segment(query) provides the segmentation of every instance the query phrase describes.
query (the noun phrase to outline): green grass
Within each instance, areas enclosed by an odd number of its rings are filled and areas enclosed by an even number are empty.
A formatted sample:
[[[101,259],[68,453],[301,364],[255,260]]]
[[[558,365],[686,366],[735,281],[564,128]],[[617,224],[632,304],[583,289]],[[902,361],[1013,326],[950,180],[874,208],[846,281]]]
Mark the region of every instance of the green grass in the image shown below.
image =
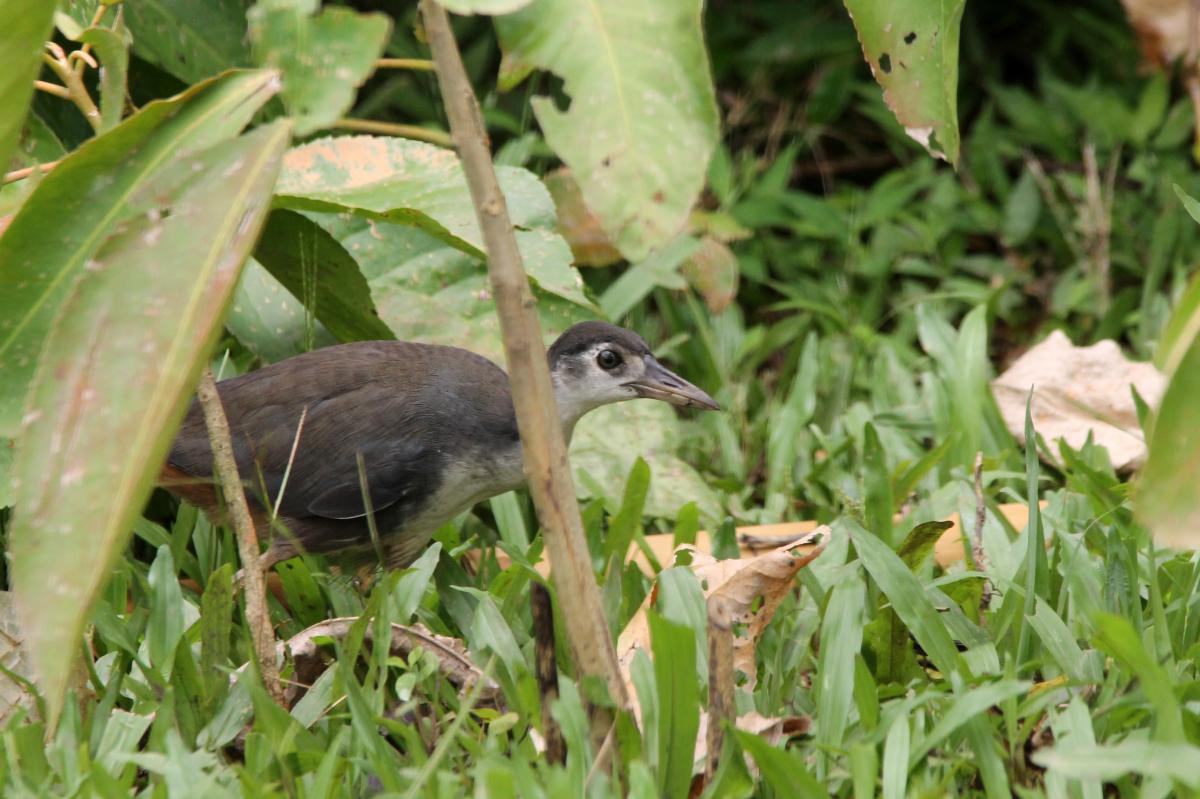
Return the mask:
[[[1187,96],[1160,77],[1138,75],[1135,44],[1116,4],[1096,10],[968,3],[962,54],[964,163],[957,175],[922,155],[886,114],[841,7],[807,3],[711,4],[706,28],[727,126],[703,202],[712,226],[733,231],[741,288],[732,307],[713,315],[697,292],[666,287],[654,268],[584,269],[589,290],[693,382],[712,390],[725,412],[684,418],[668,447],[698,469],[719,510],[702,518],[697,505],[648,515],[656,485],[671,477],[638,462],[616,490],[596,484],[583,515],[611,629],[621,630],[652,587],[649,579],[619,561],[648,532],[676,530],[684,541],[699,527],[808,518],[833,523],[833,543],[802,575],[758,644],[756,687],[736,692],[739,712],[812,717],[810,731],[778,746],[747,734],[730,735],[706,797],[1200,796],[1200,556],[1157,548],[1131,511],[1132,483],[1114,473],[1102,449],[1040,443],[1059,465],[1034,457],[1005,430],[987,385],[996,370],[1052,329],[1064,329],[1078,345],[1113,337],[1137,357],[1150,357],[1200,252],[1200,240],[1172,185],[1200,197]],[[707,698],[703,615],[694,578],[676,568],[660,583],[653,652],[632,667],[646,727],[618,717],[616,771],[595,770],[584,700],[595,687],[573,683],[570,650],[557,624],[561,698],[552,709],[569,747],[565,765],[549,764],[533,744],[543,711],[535,679],[529,593],[542,547],[527,497],[502,497],[444,528],[421,561],[364,589],[311,557],[279,569],[284,602],[271,601],[277,635],[284,639],[329,616],[362,616],[352,636],[328,644],[329,669],[299,680],[310,687],[290,712],[274,705],[245,664],[252,647],[230,579],[238,565],[232,534],[156,496],[93,616],[88,669],[54,736],[18,716],[0,732],[0,791],[5,796],[683,796],[689,781],[688,735]],[[454,689],[427,652],[398,657],[364,643],[365,630],[415,622],[462,641],[504,692],[500,707]],[[982,451],[987,563],[938,568],[929,557],[935,522],[956,511],[973,520],[975,454]],[[1085,218],[1083,142],[1094,144],[1101,170],[1115,163],[1108,281],[1097,282]],[[487,104],[498,147],[540,173],[552,165],[528,123],[526,97],[501,96]],[[435,118],[428,96],[395,88],[409,76],[368,83],[360,109],[400,120]],[[490,27],[466,20],[462,32],[469,65],[485,85],[496,58]],[[1004,502],[1030,503],[1032,529],[1013,529],[996,510]],[[228,340],[239,370],[254,365],[247,348]],[[465,568],[463,553],[482,545],[479,568]],[[499,549],[513,561],[503,571],[491,554]]]

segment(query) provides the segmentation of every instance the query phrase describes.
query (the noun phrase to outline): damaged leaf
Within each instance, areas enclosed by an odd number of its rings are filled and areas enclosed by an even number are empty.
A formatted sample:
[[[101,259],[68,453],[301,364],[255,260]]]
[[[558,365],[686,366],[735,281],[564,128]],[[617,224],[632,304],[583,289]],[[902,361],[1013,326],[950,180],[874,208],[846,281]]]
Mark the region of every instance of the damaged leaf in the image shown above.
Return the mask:
[[[619,250],[630,260],[640,260],[680,232],[704,184],[708,163],[718,138],[718,111],[703,38],[701,0],[614,0],[588,4],[565,0],[538,0],[517,13],[495,19],[503,53],[500,81],[502,89],[512,88],[537,67],[560,77],[570,104],[563,111],[552,97],[536,96],[531,104],[548,144],[570,168],[587,203],[598,216]]]
[[[745,679],[739,686],[750,691],[756,682],[755,646],[783,599],[793,590],[796,573],[822,553],[829,539],[830,529],[823,525],[807,535],[759,556],[747,559],[718,560],[690,545],[682,545],[675,550],[676,555],[685,552],[693,559],[689,565],[711,607],[713,598],[719,599],[730,614],[734,629],[733,656],[734,675],[740,671]],[[659,591],[656,586],[620,635],[617,646],[618,662],[630,696],[637,696],[634,683],[633,667],[637,652],[651,652],[651,633],[650,612],[656,605]],[[807,729],[807,724],[796,719],[768,719],[760,716],[737,721],[738,729],[756,729],[778,735],[795,734],[797,729]],[[702,714],[700,732],[697,737],[697,753],[704,754],[707,714]],[[635,701],[634,714],[640,721],[640,707]]]
[[[867,61],[876,80],[883,90],[884,100],[906,132],[932,155],[957,166],[960,142],[957,118],[957,94],[959,31],[965,0],[931,3],[924,0],[845,0],[845,5],[853,21]]]

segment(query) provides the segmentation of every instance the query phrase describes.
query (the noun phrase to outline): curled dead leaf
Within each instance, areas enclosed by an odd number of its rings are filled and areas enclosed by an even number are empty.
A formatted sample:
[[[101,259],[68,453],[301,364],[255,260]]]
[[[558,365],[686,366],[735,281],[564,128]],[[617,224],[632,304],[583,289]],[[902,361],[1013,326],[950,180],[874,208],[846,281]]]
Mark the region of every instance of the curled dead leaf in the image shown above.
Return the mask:
[[[1166,379],[1152,364],[1128,360],[1114,341],[1105,340],[1088,347],[1075,347],[1062,331],[1056,331],[1023,355],[992,383],[992,388],[1006,425],[1014,436],[1023,441],[1025,408],[1031,386],[1034,390],[1031,412],[1035,430],[1048,441],[1061,439],[1074,448],[1080,448],[1091,433],[1095,442],[1106,447],[1115,470],[1126,472],[1137,468],[1145,462],[1146,445],[1130,389],[1132,385],[1148,404],[1156,406],[1165,389]]]
[[[830,527],[822,525],[804,536],[759,556],[746,559],[717,560],[689,545],[677,547],[674,553],[689,552],[692,558],[690,567],[698,579],[710,608],[718,607],[734,628],[733,655],[733,672],[742,671],[748,681],[742,685],[751,690],[756,680],[755,644],[784,598],[791,592],[797,572],[821,554],[829,540]],[[630,670],[636,651],[643,650],[650,654],[650,636],[647,612],[658,600],[655,587],[620,635],[617,646],[618,662],[630,696],[634,698],[634,716],[640,721],[640,712],[630,674]],[[702,733],[697,741],[705,740]]]

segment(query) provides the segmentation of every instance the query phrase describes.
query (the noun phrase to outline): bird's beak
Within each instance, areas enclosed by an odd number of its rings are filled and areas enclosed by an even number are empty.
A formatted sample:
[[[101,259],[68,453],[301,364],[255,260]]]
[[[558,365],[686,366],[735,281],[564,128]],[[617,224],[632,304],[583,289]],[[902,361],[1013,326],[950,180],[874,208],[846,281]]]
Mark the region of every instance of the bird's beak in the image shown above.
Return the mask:
[[[719,404],[705,392],[667,369],[652,356],[648,355],[644,358],[646,370],[640,378],[627,384],[637,392],[640,397],[657,399],[682,407],[692,406],[710,410],[720,410]]]

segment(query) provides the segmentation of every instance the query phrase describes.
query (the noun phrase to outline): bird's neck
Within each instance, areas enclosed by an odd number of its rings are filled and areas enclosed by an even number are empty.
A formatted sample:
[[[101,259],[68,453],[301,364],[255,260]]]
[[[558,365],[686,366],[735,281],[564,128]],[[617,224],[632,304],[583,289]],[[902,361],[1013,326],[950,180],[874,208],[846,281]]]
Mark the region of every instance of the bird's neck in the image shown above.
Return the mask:
[[[564,385],[552,373],[551,377],[558,414],[562,426],[565,442],[569,444],[576,424],[583,415],[598,406],[565,389]]]

